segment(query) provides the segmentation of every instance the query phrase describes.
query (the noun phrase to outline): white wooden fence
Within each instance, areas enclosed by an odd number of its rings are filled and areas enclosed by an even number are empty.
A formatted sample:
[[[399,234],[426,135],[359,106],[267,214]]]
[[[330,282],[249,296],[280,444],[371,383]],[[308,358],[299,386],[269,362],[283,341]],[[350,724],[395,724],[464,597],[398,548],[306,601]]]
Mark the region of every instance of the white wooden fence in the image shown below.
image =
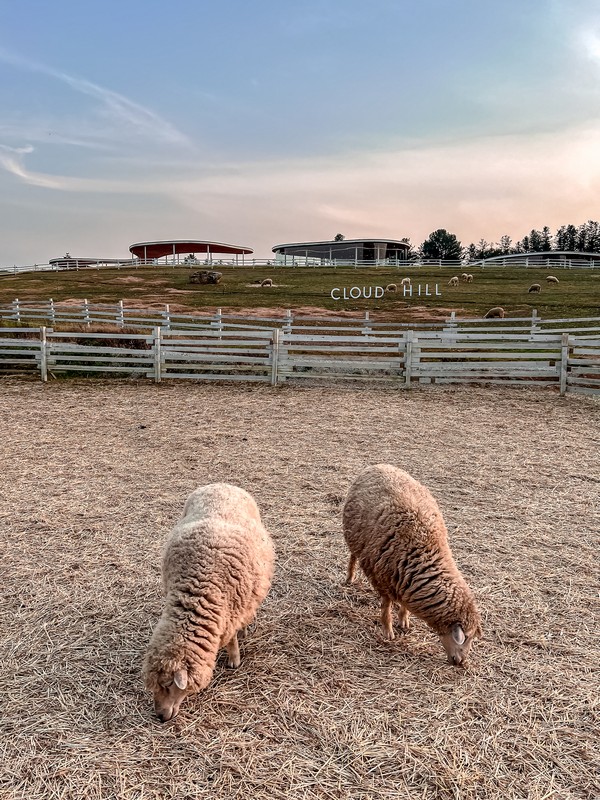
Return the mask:
[[[146,377],[158,381],[169,379],[224,380],[263,382],[347,380],[391,383],[408,388],[421,384],[487,384],[556,386],[564,395],[566,391],[600,395],[600,334],[591,335],[511,329],[494,330],[405,330],[390,332],[383,330],[359,330],[326,332],[318,328],[308,332],[286,328],[165,330],[157,326],[151,333],[125,333],[57,332],[50,328],[0,328],[0,374],[28,371],[38,372],[43,380],[66,373],[110,374]]]

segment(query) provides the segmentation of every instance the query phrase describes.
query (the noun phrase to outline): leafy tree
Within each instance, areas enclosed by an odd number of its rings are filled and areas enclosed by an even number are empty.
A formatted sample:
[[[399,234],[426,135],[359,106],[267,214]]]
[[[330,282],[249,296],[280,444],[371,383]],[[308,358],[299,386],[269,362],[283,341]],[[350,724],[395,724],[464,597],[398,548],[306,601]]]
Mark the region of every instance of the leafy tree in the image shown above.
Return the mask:
[[[339,233],[337,233],[334,238],[334,241],[342,241],[346,238],[345,237],[343,234]]]
[[[552,250],[552,235],[548,226],[544,226],[542,230],[541,239],[541,252],[547,252]]]
[[[425,258],[432,259],[459,260],[462,256],[462,245],[455,235],[444,229],[438,229],[430,234],[428,238],[420,245],[420,254]]]
[[[512,243],[512,238],[508,235],[503,235],[500,239],[499,247],[501,255],[505,255],[509,254],[513,252]]]
[[[529,236],[529,252],[540,252],[542,249],[542,234],[539,230],[531,229]]]

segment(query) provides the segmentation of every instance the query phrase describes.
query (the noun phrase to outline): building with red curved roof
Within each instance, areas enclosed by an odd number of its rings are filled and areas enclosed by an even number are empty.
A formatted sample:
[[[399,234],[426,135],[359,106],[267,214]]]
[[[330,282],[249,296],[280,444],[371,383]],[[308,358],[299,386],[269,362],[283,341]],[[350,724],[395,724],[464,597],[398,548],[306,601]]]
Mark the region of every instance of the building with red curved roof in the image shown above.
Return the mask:
[[[163,257],[171,263],[179,263],[180,255],[193,256],[200,254],[205,255],[209,264],[214,256],[229,255],[235,256],[235,262],[238,263],[238,257],[242,255],[242,264],[244,255],[253,253],[253,248],[230,244],[199,240],[165,240],[134,243],[129,247],[129,251],[137,258],[144,261],[150,260],[155,261]]]

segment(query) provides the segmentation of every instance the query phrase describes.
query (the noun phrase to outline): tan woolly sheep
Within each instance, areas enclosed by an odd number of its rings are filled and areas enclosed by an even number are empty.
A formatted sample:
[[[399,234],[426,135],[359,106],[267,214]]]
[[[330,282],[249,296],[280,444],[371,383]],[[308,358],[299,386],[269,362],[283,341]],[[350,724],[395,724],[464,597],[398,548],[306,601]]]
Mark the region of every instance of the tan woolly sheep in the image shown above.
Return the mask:
[[[530,287],[529,286],[528,293],[537,293],[541,292],[541,285],[537,283],[533,283]]]
[[[253,498],[241,488],[223,482],[200,487],[187,498],[182,517],[175,526],[165,546],[162,564],[162,577],[166,597],[163,612],[149,642],[143,669],[146,688],[153,693],[155,711],[161,722],[174,718],[184,698],[207,687],[212,677],[219,648],[227,647],[229,668],[236,668],[241,664],[237,634],[250,624],[269,589],[273,570],[274,554],[271,539],[262,524],[259,511]]]
[[[393,640],[392,613],[394,604],[398,605],[402,632],[408,632],[410,612],[424,620],[439,636],[450,662],[455,665],[464,665],[474,638],[481,637],[481,620],[472,592],[456,566],[447,539],[447,530],[437,503],[429,491],[407,473],[389,464],[381,464],[364,469],[351,486],[343,510],[343,530],[350,552],[347,581],[353,583],[357,561],[381,599],[381,621],[386,637]]]
[[[411,283],[411,279],[410,277],[406,277],[402,279],[400,283],[401,286],[409,285],[410,287]]]
[[[492,318],[505,318],[505,310],[501,307],[492,307],[483,317],[487,319]]]
[[[385,287],[385,291],[389,293],[392,293],[397,291],[397,285],[394,283],[390,283]]]
[[[467,274],[466,281],[466,282],[470,283],[473,282],[473,274]]]
[[[459,284],[459,280],[458,276],[454,276],[449,280],[448,285],[452,286],[456,286]]]
[[[559,283],[559,279],[554,276],[550,275],[546,277],[546,282],[549,284],[557,284]]]
[[[469,275],[466,273],[462,273],[460,277],[460,281],[461,279],[463,282],[467,282],[468,280]]]
[[[262,280],[260,285],[263,287],[272,287],[273,285],[273,280],[269,278]]]

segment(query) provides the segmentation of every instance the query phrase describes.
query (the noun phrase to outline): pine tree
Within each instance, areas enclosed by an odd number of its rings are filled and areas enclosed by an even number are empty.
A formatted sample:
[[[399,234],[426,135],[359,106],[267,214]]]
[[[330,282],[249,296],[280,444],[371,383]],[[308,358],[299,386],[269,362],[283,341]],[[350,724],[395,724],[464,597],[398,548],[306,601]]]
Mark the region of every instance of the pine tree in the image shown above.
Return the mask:
[[[547,252],[552,250],[552,237],[549,226],[545,226],[542,230],[542,234],[541,249],[542,252]]]
[[[421,255],[425,258],[449,260],[459,260],[462,256],[462,245],[455,235],[444,229],[438,229],[430,234],[428,238],[421,244],[420,251]]]

